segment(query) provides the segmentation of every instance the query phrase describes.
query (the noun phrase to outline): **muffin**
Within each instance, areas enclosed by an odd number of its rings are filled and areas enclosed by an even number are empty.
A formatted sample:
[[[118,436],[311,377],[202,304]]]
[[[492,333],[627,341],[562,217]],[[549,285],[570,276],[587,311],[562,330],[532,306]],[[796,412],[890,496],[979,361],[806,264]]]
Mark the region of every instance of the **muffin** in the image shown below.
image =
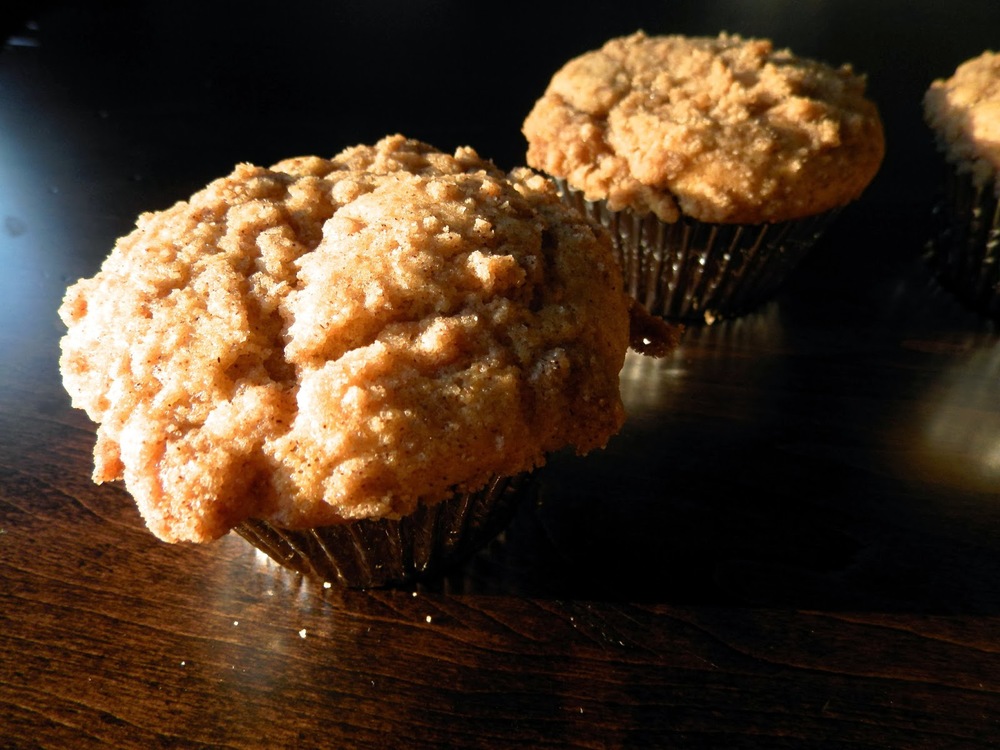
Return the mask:
[[[971,308],[993,318],[1000,318],[1000,210],[997,205],[1000,194],[1000,53],[988,51],[959,65],[950,78],[935,80],[926,92],[923,101],[925,119],[933,133],[944,164],[943,188],[937,211],[935,235],[928,247],[928,259],[941,284]]]
[[[771,41],[723,34],[716,37],[648,36],[641,31],[609,42],[566,63],[554,76],[524,122],[528,165],[556,179],[566,200],[602,222],[612,232],[629,292],[655,314],[683,320],[707,321],[744,314],[771,297],[840,209],[859,197],[877,173],[884,155],[883,127],[876,106],[864,96],[865,80],[846,65],[836,68],[773,48]]]
[[[618,378],[634,327],[648,348],[666,351],[675,343],[676,331],[652,326],[624,293],[607,233],[561,203],[549,180],[522,167],[506,175],[467,147],[448,154],[399,135],[345,150],[333,158],[291,158],[267,168],[244,164],[172,208],[139,216],[135,230],[119,240],[97,274],[70,286],[59,311],[68,329],[61,342],[60,370],[71,400],[98,424],[93,478],[98,483],[123,480],[152,534],[167,542],[209,542],[233,530],[288,567],[326,581],[361,587],[397,583],[434,572],[483,545],[505,523],[519,494],[519,482],[553,451],[573,446],[580,454],[602,447],[624,421]]]

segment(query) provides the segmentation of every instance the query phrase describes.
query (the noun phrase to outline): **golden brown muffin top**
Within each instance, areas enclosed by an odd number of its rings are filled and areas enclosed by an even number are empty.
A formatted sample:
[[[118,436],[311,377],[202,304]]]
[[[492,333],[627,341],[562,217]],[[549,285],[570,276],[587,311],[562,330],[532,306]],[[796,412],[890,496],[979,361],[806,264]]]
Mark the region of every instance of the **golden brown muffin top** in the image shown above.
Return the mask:
[[[119,240],[97,275],[70,286],[59,312],[69,329],[62,341],[61,371],[72,400],[99,424],[94,477],[97,482],[124,479],[151,531],[164,540],[209,541],[250,516],[290,528],[318,526],[360,518],[397,517],[459,489],[478,489],[493,475],[512,475],[540,465],[546,453],[572,444],[580,453],[602,446],[624,421],[618,381],[629,339],[629,305],[605,234],[562,205],[549,181],[525,169],[505,175],[466,147],[450,155],[395,135],[374,145],[349,148],[334,158],[304,157],[283,161],[268,169],[246,164],[170,209],[140,216],[134,231]]]
[[[653,211],[662,221],[674,222],[681,213],[706,222],[762,223],[802,217],[838,207],[858,197],[876,174],[884,154],[883,127],[875,105],[864,96],[865,80],[846,66],[835,68],[773,49],[771,41],[722,34],[717,37],[651,36],[640,32],[613,40],[564,64],[524,122],[528,165],[565,180],[591,200],[605,199],[613,211],[628,208],[642,215]]]
[[[981,186],[993,182],[996,190],[1000,195],[1000,53],[988,51],[961,64],[950,78],[935,80],[924,95],[924,116],[935,133],[939,147],[945,154],[947,159],[963,172],[970,172],[976,184]]]

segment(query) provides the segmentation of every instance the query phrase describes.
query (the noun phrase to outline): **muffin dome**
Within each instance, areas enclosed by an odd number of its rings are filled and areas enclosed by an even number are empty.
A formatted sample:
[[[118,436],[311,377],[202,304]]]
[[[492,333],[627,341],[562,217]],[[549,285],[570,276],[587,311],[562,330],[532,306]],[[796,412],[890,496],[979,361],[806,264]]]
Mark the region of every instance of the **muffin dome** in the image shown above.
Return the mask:
[[[717,37],[649,36],[639,32],[609,42],[566,63],[555,75],[524,123],[529,165],[563,180],[591,200],[605,200],[612,211],[628,208],[639,214],[654,213],[661,221],[675,222],[682,214],[705,222],[754,224],[789,220],[839,207],[858,197],[875,175],[885,152],[882,125],[875,105],[864,96],[865,81],[847,66],[835,68],[773,48],[771,41],[722,34]]]
[[[514,475],[541,464],[547,452],[573,445],[580,453],[602,446],[624,421],[617,380],[629,341],[629,308],[606,234],[561,204],[549,181],[525,169],[505,175],[466,147],[450,156],[422,143],[393,135],[372,146],[351,147],[332,159],[307,157],[285,160],[268,169],[245,164],[169,210],[141,215],[133,232],[120,239],[97,275],[70,286],[59,312],[69,329],[62,341],[61,371],[72,401],[99,424],[94,477],[99,482],[123,479],[152,532],[165,541],[208,541],[253,517],[287,528],[315,527],[353,519],[401,517],[458,489],[474,490],[496,475]]]
[[[924,103],[925,119],[936,135],[938,144],[950,163],[960,171],[970,173],[977,187],[994,182],[996,191],[1000,193],[1000,79],[1000,53],[988,51],[959,65],[951,77],[934,81],[925,94]]]

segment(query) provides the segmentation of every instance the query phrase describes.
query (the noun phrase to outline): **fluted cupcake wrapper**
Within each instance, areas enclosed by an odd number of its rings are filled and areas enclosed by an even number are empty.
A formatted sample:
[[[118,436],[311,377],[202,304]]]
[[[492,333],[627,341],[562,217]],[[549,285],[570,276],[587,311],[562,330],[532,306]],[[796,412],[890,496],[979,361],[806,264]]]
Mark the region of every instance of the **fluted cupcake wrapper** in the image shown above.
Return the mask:
[[[374,519],[300,530],[281,529],[265,521],[247,520],[233,530],[280,565],[322,582],[335,582],[351,588],[386,587],[431,577],[464,561],[499,534],[512,518],[528,477],[524,475],[495,478],[481,490],[471,493],[456,493],[453,497],[432,505],[421,504],[413,514],[399,519]]]
[[[971,308],[993,318],[1000,318],[1000,207],[993,183],[976,185],[971,174],[948,170],[946,174],[943,197],[937,209],[938,228],[928,246],[927,257],[929,264],[942,286]]]
[[[691,323],[708,322],[744,315],[773,297],[792,271],[812,248],[838,213],[839,209],[796,220],[761,225],[708,223],[685,217],[673,223],[661,222],[654,214],[638,215],[627,209],[614,211],[602,200],[590,201],[563,180],[556,181],[564,201],[604,226],[611,234],[621,267],[627,292],[654,314],[670,319]]]

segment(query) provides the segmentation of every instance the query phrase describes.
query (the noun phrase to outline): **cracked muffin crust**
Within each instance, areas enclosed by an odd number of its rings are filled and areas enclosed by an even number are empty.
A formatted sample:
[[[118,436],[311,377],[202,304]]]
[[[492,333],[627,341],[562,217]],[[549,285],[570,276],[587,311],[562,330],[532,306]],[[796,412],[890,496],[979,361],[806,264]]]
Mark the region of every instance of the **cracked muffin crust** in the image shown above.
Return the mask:
[[[523,123],[529,166],[566,181],[590,200],[605,200],[611,210],[627,209],[672,223],[683,215],[705,222],[757,224],[784,221],[827,211],[856,199],[876,174],[884,154],[883,128],[875,105],[864,96],[865,80],[846,66],[836,68],[773,48],[771,41],[723,34],[717,37],[649,36],[641,32],[617,38],[564,64]]]
[[[397,135],[335,156],[290,158],[267,169],[246,164],[169,209],[141,215],[133,232],[120,239],[98,273],[69,287],[59,312],[69,330],[62,340],[61,372],[72,401],[98,423],[94,478],[98,482],[123,479],[151,531],[165,541],[215,539],[250,517],[288,528],[316,527],[358,519],[397,518],[459,490],[475,490],[495,475],[513,475],[543,464],[545,453],[571,445],[581,454],[604,445],[624,421],[618,379],[630,338],[630,307],[605,233],[562,205],[550,182],[525,168],[506,175],[467,147],[451,155]]]

